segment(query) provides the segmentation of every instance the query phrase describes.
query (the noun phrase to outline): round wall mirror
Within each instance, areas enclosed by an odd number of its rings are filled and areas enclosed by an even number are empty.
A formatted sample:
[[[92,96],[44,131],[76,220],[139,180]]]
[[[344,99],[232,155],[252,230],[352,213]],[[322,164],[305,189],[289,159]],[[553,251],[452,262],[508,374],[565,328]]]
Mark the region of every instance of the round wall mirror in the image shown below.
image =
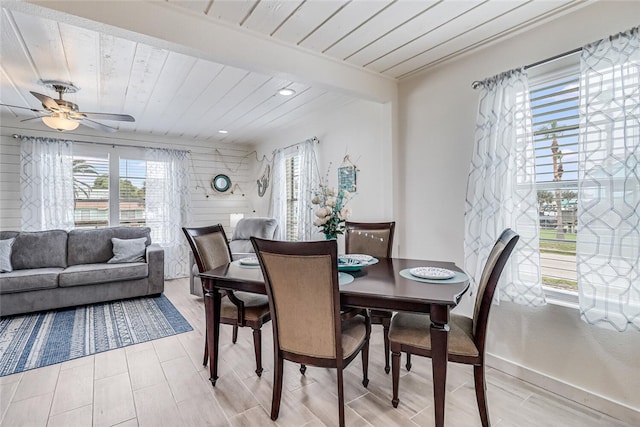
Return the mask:
[[[224,174],[218,174],[213,178],[212,182],[212,186],[216,191],[221,192],[223,192],[228,191],[231,185],[231,182],[228,176]]]

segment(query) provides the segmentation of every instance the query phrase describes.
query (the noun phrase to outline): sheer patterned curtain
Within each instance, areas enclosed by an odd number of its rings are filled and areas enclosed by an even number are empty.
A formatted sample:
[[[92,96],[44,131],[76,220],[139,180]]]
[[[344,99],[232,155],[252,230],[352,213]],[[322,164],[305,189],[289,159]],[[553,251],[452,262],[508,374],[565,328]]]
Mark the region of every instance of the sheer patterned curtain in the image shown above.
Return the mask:
[[[21,167],[20,172],[22,227],[22,231],[37,231],[55,229],[71,230],[74,226],[74,192],[72,142],[55,139],[30,137],[22,136],[21,141]]]
[[[180,228],[191,222],[191,203],[188,152],[179,150],[161,149],[146,149],[145,154],[146,162],[146,205],[145,210],[147,226],[151,228],[152,243],[157,243],[164,248],[165,276],[168,279],[187,276],[189,271],[188,262],[188,245]]]
[[[274,151],[273,164],[273,170],[269,211],[269,216],[277,220],[278,224],[277,234],[273,237],[278,240],[286,240],[287,205],[286,180],[286,164],[285,162],[287,155],[284,149]]]
[[[465,269],[477,284],[492,247],[503,230],[509,226],[520,235],[520,239],[502,275],[498,290],[500,299],[533,306],[546,303],[541,283],[539,262],[537,191],[535,185],[535,158],[527,74],[522,70],[513,70],[482,82],[479,108],[476,125],[474,149],[469,175],[465,208]]]
[[[275,239],[286,240],[287,220],[288,213],[287,206],[287,182],[286,160],[295,155],[299,162],[299,169],[297,193],[296,192],[298,210],[297,214],[297,237],[298,241],[311,240],[314,229],[313,222],[314,218],[311,203],[314,188],[318,186],[318,170],[314,144],[317,140],[313,138],[293,146],[274,151],[272,189],[269,214],[278,221],[278,234]]]
[[[624,332],[630,326],[640,330],[640,47],[639,26],[628,31],[583,47],[581,58],[579,203],[578,208],[577,253],[580,310],[582,319],[589,323]]]
[[[314,189],[318,188],[319,178],[318,167],[315,152],[315,145],[316,139],[310,139],[298,145],[300,164],[298,204],[299,208],[298,227],[298,240],[311,240],[316,228],[313,224],[315,218],[311,202],[314,193]]]

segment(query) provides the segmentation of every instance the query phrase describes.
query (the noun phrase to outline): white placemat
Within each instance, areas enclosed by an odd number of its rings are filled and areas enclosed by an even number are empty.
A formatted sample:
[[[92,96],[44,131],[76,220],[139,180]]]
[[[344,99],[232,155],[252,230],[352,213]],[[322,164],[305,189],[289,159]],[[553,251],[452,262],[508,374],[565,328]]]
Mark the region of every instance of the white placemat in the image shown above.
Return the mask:
[[[400,275],[405,278],[416,281],[421,282],[439,284],[459,283],[460,282],[468,279],[468,276],[464,273],[458,272],[456,271],[454,277],[447,279],[430,279],[420,278],[415,276],[410,273],[411,268],[407,268],[400,271]]]
[[[342,272],[338,272],[339,285],[346,285],[353,282],[354,281],[354,277],[346,273]]]
[[[241,260],[235,260],[230,263],[238,266],[242,268],[255,269],[260,269],[260,265],[259,264],[255,265],[251,264],[245,264],[241,263]]]

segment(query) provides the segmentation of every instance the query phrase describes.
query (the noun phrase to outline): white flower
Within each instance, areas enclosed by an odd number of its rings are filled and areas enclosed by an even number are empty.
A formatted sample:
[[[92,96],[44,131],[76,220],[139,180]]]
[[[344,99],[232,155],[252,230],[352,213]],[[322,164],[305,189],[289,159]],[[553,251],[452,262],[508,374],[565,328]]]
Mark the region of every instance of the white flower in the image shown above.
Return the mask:
[[[331,188],[327,188],[326,191],[326,195],[331,197],[336,195],[334,194],[336,194],[335,189]]]
[[[345,200],[350,198],[351,196],[350,192],[346,190],[343,190],[343,197]]]
[[[336,203],[336,199],[335,197],[331,197],[326,200],[326,205],[330,207],[335,207]]]
[[[339,213],[338,215],[341,220],[348,220],[351,215],[351,209],[348,207],[343,207]]]
[[[324,218],[328,213],[326,209],[327,208],[319,208],[319,209],[315,211],[315,215],[319,218]]]
[[[312,204],[320,204],[320,200],[318,196],[314,196],[311,201]]]

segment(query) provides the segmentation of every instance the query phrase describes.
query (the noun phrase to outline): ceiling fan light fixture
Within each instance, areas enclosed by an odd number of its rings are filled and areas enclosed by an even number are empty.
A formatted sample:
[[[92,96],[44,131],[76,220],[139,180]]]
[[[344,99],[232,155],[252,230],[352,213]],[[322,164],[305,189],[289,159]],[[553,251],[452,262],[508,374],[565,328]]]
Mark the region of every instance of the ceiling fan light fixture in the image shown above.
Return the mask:
[[[283,96],[291,96],[295,94],[296,93],[295,90],[288,88],[283,88],[279,90],[278,93]]]
[[[72,120],[68,119],[64,114],[57,114],[53,116],[48,116],[42,117],[42,120],[45,125],[53,129],[60,131],[67,131],[74,130],[79,127],[79,122]]]

